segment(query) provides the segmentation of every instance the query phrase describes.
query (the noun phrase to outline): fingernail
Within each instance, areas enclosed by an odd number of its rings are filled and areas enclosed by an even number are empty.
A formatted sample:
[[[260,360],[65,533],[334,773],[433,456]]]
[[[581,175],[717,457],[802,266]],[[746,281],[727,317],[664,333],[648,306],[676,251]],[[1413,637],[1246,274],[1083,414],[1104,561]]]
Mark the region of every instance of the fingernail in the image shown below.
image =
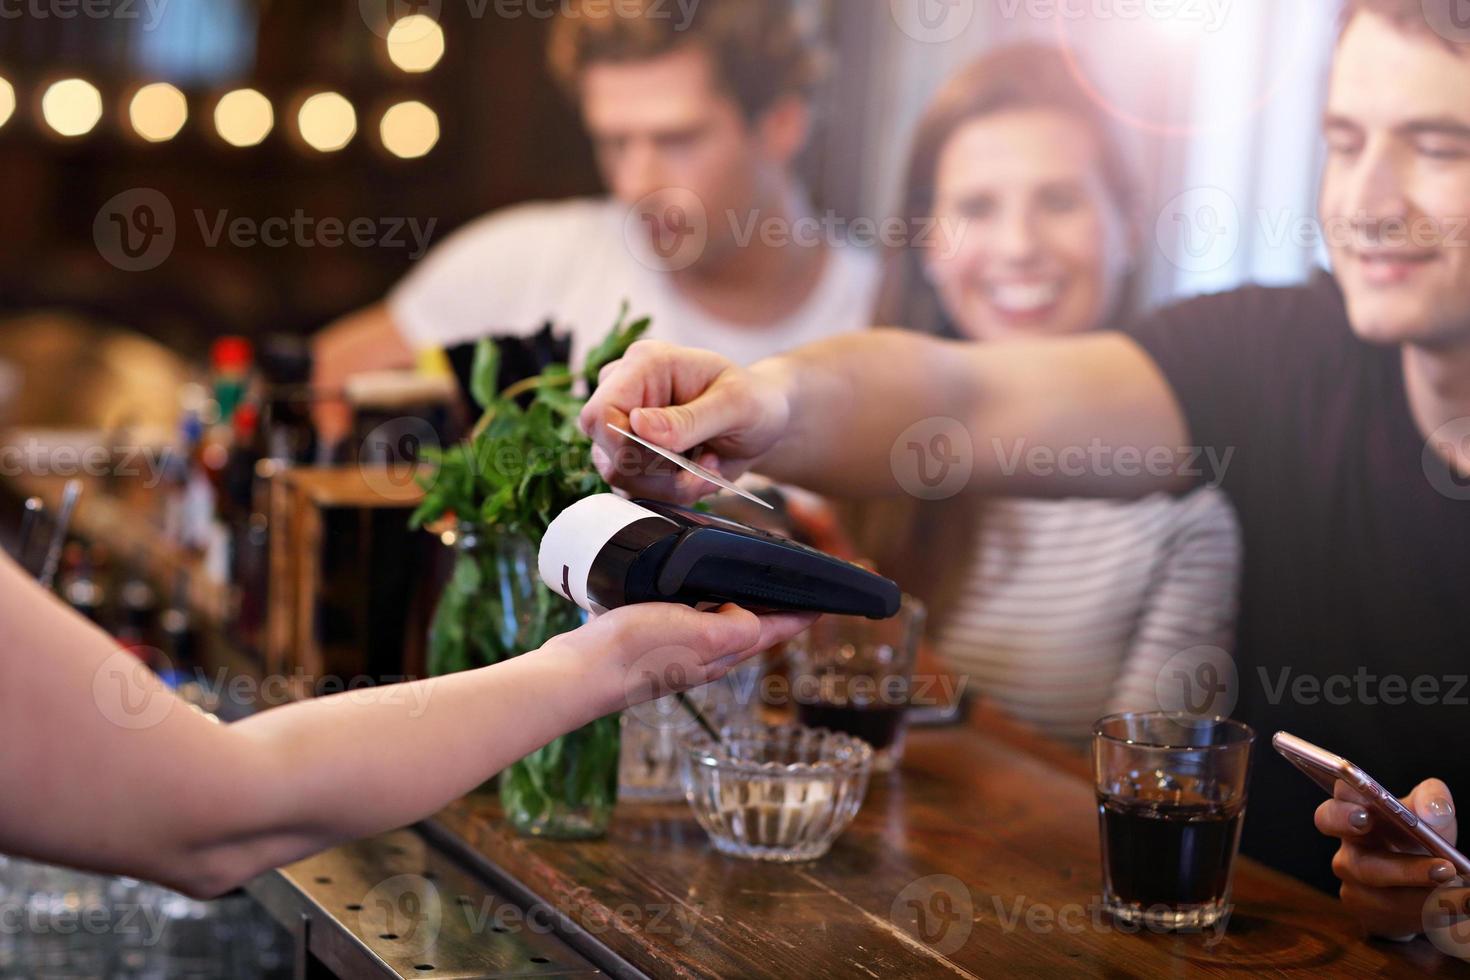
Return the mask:
[[[1453,805],[1447,798],[1435,798],[1430,800],[1426,806],[1426,816],[1433,823],[1440,825],[1446,824],[1454,818],[1455,813]]]
[[[1370,820],[1370,816],[1366,810],[1362,809],[1356,809],[1349,815],[1349,822],[1352,827],[1359,830],[1364,830],[1369,826]]]
[[[1449,863],[1441,863],[1433,866],[1428,874],[1431,880],[1437,883],[1442,883],[1447,882],[1456,877],[1456,871]]]

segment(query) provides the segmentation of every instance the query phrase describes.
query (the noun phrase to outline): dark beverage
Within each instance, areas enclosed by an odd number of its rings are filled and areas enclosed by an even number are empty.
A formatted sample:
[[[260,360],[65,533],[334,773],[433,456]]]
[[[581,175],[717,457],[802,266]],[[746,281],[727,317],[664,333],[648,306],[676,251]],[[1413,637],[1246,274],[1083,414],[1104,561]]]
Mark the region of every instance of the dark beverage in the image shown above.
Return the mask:
[[[1216,905],[1226,898],[1244,805],[1227,806],[1203,800],[1184,801],[1098,796],[1105,886],[1111,904],[1147,909],[1162,906],[1174,911]]]
[[[825,728],[861,739],[873,747],[875,751],[882,751],[893,745],[900,732],[905,710],[905,706],[880,703],[857,705],[816,702],[798,704],[798,718],[802,725],[814,728]]]

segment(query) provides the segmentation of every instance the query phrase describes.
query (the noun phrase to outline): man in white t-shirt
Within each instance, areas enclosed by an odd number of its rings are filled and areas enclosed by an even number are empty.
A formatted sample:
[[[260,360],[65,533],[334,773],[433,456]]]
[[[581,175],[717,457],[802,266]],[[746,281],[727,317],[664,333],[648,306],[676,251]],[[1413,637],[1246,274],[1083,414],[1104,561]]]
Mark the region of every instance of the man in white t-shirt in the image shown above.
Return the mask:
[[[549,55],[554,74],[578,102],[611,197],[517,206],[476,220],[443,242],[382,303],[342,320],[317,337],[314,385],[330,392],[355,373],[412,365],[415,350],[452,346],[488,336],[532,333],[548,320],[572,334],[575,363],[607,332],[625,299],[636,316],[652,316],[654,338],[714,350],[742,364],[869,323],[877,289],[878,261],[872,250],[841,244],[827,222],[815,217],[791,170],[810,133],[810,90],[819,75],[819,58],[798,24],[790,0],[704,0],[692,7],[659,0],[568,0],[554,25]],[[326,405],[317,415],[324,439],[335,442],[348,428],[341,409]]]

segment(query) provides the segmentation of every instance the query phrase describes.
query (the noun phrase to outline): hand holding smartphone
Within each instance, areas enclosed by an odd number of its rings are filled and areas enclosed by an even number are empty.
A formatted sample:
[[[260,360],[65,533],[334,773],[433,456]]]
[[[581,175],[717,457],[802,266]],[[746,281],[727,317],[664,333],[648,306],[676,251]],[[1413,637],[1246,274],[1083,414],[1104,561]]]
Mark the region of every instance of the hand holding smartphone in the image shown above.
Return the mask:
[[[1325,790],[1329,797],[1335,796],[1336,784],[1340,781],[1351,787],[1364,798],[1366,807],[1376,816],[1375,826],[1390,842],[1408,851],[1420,850],[1449,862],[1461,876],[1470,877],[1470,860],[1410,810],[1393,794],[1362,770],[1345,759],[1286,732],[1278,732],[1273,738],[1273,748]]]

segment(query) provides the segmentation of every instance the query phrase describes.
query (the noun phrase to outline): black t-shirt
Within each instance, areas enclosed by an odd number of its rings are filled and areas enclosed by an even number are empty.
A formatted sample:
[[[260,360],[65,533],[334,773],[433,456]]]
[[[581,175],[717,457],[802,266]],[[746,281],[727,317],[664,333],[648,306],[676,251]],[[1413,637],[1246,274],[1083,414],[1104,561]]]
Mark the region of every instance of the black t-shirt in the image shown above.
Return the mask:
[[[1239,512],[1246,547],[1236,654],[1239,701],[1234,715],[1257,730],[1257,742],[1243,846],[1247,854],[1325,889],[1337,890],[1329,862],[1337,844],[1316,833],[1311,819],[1324,794],[1269,747],[1272,734],[1284,729],[1349,759],[1401,796],[1429,776],[1439,776],[1470,808],[1470,682],[1470,486],[1431,452],[1409,413],[1399,347],[1368,345],[1353,335],[1336,281],[1324,273],[1302,288],[1248,288],[1184,302],[1148,319],[1130,333],[1161,367],[1183,409],[1195,445],[1233,454],[1221,485]]]

